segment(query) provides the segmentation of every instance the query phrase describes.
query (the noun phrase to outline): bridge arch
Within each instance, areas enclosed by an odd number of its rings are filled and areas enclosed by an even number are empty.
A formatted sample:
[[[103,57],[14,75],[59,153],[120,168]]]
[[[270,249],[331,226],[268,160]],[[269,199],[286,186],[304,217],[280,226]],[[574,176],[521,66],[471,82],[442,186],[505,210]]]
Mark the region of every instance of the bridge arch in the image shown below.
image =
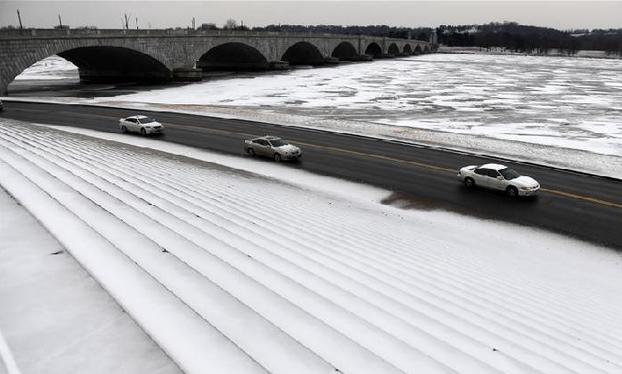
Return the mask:
[[[423,52],[421,46],[418,44],[417,44],[413,52],[413,53],[417,55],[422,53]]]
[[[382,49],[379,44],[375,42],[371,42],[366,48],[365,50],[365,54],[374,57],[378,57],[382,55]]]
[[[34,45],[20,45],[20,57],[3,61],[4,68],[0,77],[0,93],[6,93],[8,85],[23,71],[37,62],[51,56],[57,55],[68,60],[78,67],[81,79],[88,82],[107,81],[168,81],[172,79],[172,70],[165,59],[158,55],[156,51],[143,50],[139,45],[133,45],[124,41],[109,40],[107,44],[97,40],[84,39],[80,41],[70,42],[55,40]]]
[[[201,56],[196,63],[196,67],[205,71],[209,70],[268,70],[269,64],[266,58],[260,51],[253,47],[243,43],[237,42],[228,42],[213,47]]]
[[[400,52],[399,48],[396,43],[391,43],[388,48],[388,54],[396,56],[400,54]]]
[[[412,48],[410,45],[411,44],[405,44],[403,48],[403,53],[407,55],[411,55],[413,53]]]
[[[426,53],[430,53],[430,48],[427,44],[424,48],[424,51],[422,52]]]
[[[294,44],[287,48],[281,59],[283,61],[287,61],[291,65],[311,65],[315,66],[324,64],[324,57],[318,48],[314,45],[306,41],[302,41]]]
[[[129,48],[110,46],[90,46],[70,49],[59,53],[57,55],[71,62],[78,67],[81,81],[90,82],[127,82],[134,81],[138,82],[151,81],[166,81],[171,79],[171,71],[161,62],[149,55]]]
[[[352,43],[344,41],[337,45],[334,49],[331,55],[333,57],[339,58],[341,60],[346,61],[354,59],[358,54],[356,49]]]

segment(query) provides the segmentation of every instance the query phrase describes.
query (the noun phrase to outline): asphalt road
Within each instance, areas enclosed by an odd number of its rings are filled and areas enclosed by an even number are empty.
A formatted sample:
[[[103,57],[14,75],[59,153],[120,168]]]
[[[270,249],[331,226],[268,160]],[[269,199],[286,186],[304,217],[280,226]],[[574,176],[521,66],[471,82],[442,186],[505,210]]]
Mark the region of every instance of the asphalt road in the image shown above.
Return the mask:
[[[303,161],[286,166],[381,187],[394,192],[385,202],[408,207],[448,210],[488,219],[536,227],[622,250],[622,181],[533,165],[470,155],[449,151],[409,145],[363,137],[261,123],[181,114],[142,111],[156,118],[166,126],[166,133],[158,139],[243,157],[242,139],[269,134],[283,137],[303,148]],[[5,102],[5,111],[0,113],[1,117],[33,122],[81,127],[106,132],[118,132],[117,119],[137,113],[130,110],[70,105]],[[501,162],[537,179],[543,188],[536,199],[511,199],[503,194],[479,189],[469,190],[462,186],[456,177],[456,170],[463,165]]]

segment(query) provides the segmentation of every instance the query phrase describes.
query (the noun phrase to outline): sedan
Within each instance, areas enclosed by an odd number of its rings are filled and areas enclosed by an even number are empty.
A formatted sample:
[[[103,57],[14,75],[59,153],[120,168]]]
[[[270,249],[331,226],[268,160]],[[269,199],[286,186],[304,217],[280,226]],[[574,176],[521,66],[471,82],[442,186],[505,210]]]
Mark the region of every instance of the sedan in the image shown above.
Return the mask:
[[[264,136],[244,141],[244,151],[252,157],[259,156],[269,157],[278,162],[284,160],[298,160],[302,155],[302,151],[299,147],[295,146],[280,138],[272,136]]]
[[[479,166],[473,165],[461,168],[458,173],[458,177],[468,188],[478,186],[490,189],[505,191],[510,197],[523,196],[534,196],[540,189],[540,185],[536,180],[528,176],[523,176],[511,169],[503,165],[491,163]]]
[[[126,117],[119,120],[119,125],[121,132],[125,133],[130,132],[134,132],[139,133],[142,135],[155,134],[159,134],[163,133],[164,128],[162,124],[158,122],[153,118],[141,115]]]

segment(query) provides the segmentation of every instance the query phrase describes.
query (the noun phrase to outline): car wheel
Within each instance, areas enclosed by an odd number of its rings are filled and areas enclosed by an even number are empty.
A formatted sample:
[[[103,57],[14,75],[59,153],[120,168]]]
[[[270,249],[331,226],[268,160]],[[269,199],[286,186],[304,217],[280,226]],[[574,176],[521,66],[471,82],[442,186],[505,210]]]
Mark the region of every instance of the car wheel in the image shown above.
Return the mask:
[[[145,136],[146,134],[146,130],[143,128],[142,127],[140,131],[141,135]]]
[[[281,161],[281,157],[280,154],[276,153],[275,152],[273,159],[274,157],[274,161],[276,162],[280,162]]]
[[[475,182],[472,178],[468,177],[464,179],[464,184],[467,188],[471,188],[475,186]]]
[[[121,132],[123,133],[127,133],[127,129],[126,126],[122,126],[121,128]]]
[[[248,147],[247,152],[250,157],[255,157],[255,153],[254,149],[250,148],[249,149]]]
[[[517,188],[513,186],[509,186],[506,190],[507,195],[511,197],[516,197],[518,196],[518,192]]]

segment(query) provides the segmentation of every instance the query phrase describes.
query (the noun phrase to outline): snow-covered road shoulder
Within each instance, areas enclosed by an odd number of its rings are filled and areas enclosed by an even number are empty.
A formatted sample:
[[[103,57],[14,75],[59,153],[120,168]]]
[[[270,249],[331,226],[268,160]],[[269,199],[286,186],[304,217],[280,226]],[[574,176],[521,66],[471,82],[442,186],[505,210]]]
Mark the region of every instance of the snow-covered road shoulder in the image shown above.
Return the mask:
[[[222,155],[155,140],[62,127],[58,129],[3,120],[0,124],[0,184],[32,212],[177,363],[186,373],[329,373],[338,370],[343,373],[542,373],[619,373],[622,369],[622,255],[613,251],[538,230],[474,219],[444,212],[403,211],[380,203],[386,191],[307,173],[281,165]]]

